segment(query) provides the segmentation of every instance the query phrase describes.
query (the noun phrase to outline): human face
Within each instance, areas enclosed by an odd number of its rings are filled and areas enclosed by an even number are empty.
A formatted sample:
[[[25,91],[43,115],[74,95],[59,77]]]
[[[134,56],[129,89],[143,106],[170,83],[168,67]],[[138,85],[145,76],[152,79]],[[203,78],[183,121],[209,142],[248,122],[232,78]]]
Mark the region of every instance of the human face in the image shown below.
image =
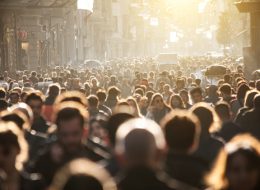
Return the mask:
[[[36,118],[40,117],[42,111],[42,107],[43,103],[39,100],[30,100],[28,103],[28,104],[31,108],[33,112],[34,116],[34,118]]]
[[[11,94],[13,95],[10,95],[10,100],[11,104],[15,104],[19,102],[19,96],[15,94]]]
[[[257,168],[250,168],[248,159],[242,154],[236,154],[232,159],[229,170],[227,172],[227,177],[229,182],[230,188],[230,189],[241,190],[254,190],[258,182],[259,176],[259,172]]]
[[[170,91],[170,90],[169,86],[164,86],[164,92],[166,92],[166,93]]]
[[[154,106],[158,109],[160,110],[163,109],[164,105],[163,100],[160,96],[158,96],[154,98],[153,102],[153,106]]]
[[[58,134],[59,141],[66,151],[70,153],[75,153],[80,149],[82,142],[83,132],[83,128],[79,118],[76,117],[70,120],[62,121],[59,124],[58,129],[59,127]]]
[[[177,98],[173,98],[171,102],[172,107],[175,108],[180,107],[180,102]]]
[[[189,101],[189,96],[188,95],[184,93],[180,93],[180,95],[184,103],[188,103]]]
[[[197,103],[202,102],[203,99],[201,94],[197,92],[193,94],[192,93],[191,97],[194,104]]]

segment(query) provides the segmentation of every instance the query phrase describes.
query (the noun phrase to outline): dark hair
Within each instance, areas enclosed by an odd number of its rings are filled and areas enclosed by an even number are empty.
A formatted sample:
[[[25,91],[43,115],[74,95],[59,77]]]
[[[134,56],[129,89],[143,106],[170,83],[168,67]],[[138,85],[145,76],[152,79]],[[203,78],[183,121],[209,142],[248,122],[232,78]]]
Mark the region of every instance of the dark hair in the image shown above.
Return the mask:
[[[172,109],[176,109],[176,108],[180,109],[184,109],[185,107],[182,99],[180,95],[176,94],[172,94],[174,95],[171,95],[170,100],[170,106]],[[179,103],[180,103],[179,107],[174,107],[172,104],[172,102],[174,98],[178,99]]]
[[[39,92],[33,92],[29,94],[28,94],[25,100],[26,105],[27,104],[32,100],[37,100],[43,103],[43,95]]]
[[[36,71],[32,71],[31,74],[32,76],[36,76],[37,74],[37,72]]]
[[[260,94],[259,94],[254,97],[253,105],[254,103],[254,108],[257,109],[255,108],[260,109]]]
[[[221,118],[226,117],[224,118],[228,117],[229,119],[230,115],[230,105],[227,103],[223,101],[219,102],[215,105],[215,110],[219,117]]]
[[[8,108],[8,104],[6,100],[2,99],[0,99],[0,110],[6,110]]]
[[[2,147],[3,151],[4,154],[7,155],[10,153],[11,149],[11,147],[15,147],[19,149],[20,151],[20,146],[18,141],[18,137],[10,130],[7,131],[1,132],[0,133],[0,146]]]
[[[63,190],[84,190],[88,189],[93,190],[103,190],[103,188],[101,182],[94,177],[93,176],[89,176],[81,174],[77,174],[79,175],[74,175],[70,176],[66,183],[65,184]]]
[[[195,79],[195,82],[199,87],[201,83],[201,79],[197,79],[199,78]]]
[[[108,96],[116,97],[120,94],[120,90],[115,86],[111,86],[110,88],[109,86],[108,92]]]
[[[149,106],[153,106],[154,100],[156,97],[160,97],[163,101],[164,106],[170,109],[171,108],[167,105],[166,104],[163,98],[162,94],[158,93],[157,93],[153,94],[153,95],[151,99],[150,104]]]
[[[184,95],[188,96],[188,91],[184,89],[183,89],[178,93],[181,94],[186,94]]]
[[[19,129],[23,130],[23,126],[25,122],[25,120],[18,114],[14,112],[10,112],[12,113],[9,113],[1,117],[2,120],[7,122],[10,121],[15,123]]]
[[[153,91],[148,91],[147,93],[146,91],[146,96],[148,99],[148,101],[150,101],[154,93]]]
[[[198,93],[202,95],[203,92],[201,87],[196,87],[190,90],[190,95],[192,95],[196,93]]]
[[[116,134],[116,132],[120,125],[126,121],[130,119],[134,118],[134,116],[130,114],[126,113],[118,113],[116,114],[111,116],[107,123],[107,127],[106,127],[108,131],[108,134],[111,145],[114,146],[115,144],[116,138],[115,140]]]
[[[58,84],[53,84],[49,86],[49,88],[48,92],[49,96],[54,96],[55,98],[58,94],[59,96],[60,91],[60,88]]]
[[[231,76],[229,74],[225,74],[224,77],[224,82],[226,83],[230,83],[231,81]]]
[[[255,170],[260,171],[260,159],[259,155],[256,151],[256,150],[249,148],[240,147],[235,151],[229,154],[227,158],[227,166],[226,170],[229,170],[232,162],[235,156],[236,157],[238,155],[242,155],[246,157],[248,160],[248,162],[247,162],[249,166],[248,169],[253,170]],[[260,185],[259,183],[258,185]],[[260,180],[260,177],[259,178]]]
[[[6,91],[2,88],[0,88],[0,99],[5,99],[6,97]]]
[[[134,94],[138,94],[142,96],[144,96],[144,90],[141,88],[137,88],[134,92]]]
[[[106,92],[99,90],[98,90],[96,94],[100,102],[101,102],[105,101],[107,96]]]
[[[95,95],[90,95],[90,97],[89,95],[87,99],[88,101],[88,105],[91,107],[97,107],[99,103],[98,97]]]
[[[249,90],[251,91],[247,91],[244,101],[244,106],[249,108],[253,108],[254,107],[253,102],[254,98],[259,92],[256,90]]]
[[[82,127],[83,128],[85,121],[83,114],[80,111],[80,110],[76,108],[75,108],[68,107],[64,108],[58,111],[57,113],[55,122],[59,130],[60,124],[62,122],[63,122],[71,120],[75,118],[79,118],[80,119],[80,123]]]
[[[222,85],[219,89],[219,91],[225,94],[231,94],[232,93],[232,89],[230,84],[226,83]]]
[[[246,96],[247,91],[251,90],[250,89],[250,87],[245,83],[243,84],[242,84],[238,87],[237,94],[237,98],[241,106],[243,106],[245,96]]]
[[[20,97],[18,96],[20,96],[18,92],[16,91],[11,91],[9,95],[9,97],[13,95]]]
[[[166,116],[162,123],[164,123],[162,125],[164,130],[165,138],[168,145],[172,150],[175,150],[183,152],[188,152],[194,144],[197,137],[198,140],[200,129],[198,121],[195,116],[187,112],[183,112],[182,114],[175,114],[172,112]]]
[[[202,132],[207,133],[205,134],[209,133],[209,131],[211,127],[214,122],[214,115],[212,111],[215,111],[208,108],[210,107],[205,105],[205,104],[202,103],[198,104],[194,107],[192,107],[191,111],[197,116],[201,124],[201,126]]]

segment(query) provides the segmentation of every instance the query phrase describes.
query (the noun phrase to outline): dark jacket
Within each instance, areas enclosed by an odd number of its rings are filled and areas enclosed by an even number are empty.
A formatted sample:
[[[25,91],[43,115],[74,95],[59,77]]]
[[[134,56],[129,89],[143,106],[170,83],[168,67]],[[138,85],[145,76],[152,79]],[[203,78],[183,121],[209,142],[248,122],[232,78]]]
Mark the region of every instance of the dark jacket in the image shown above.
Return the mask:
[[[176,154],[171,151],[170,151],[167,156],[165,164],[165,170],[168,175],[173,178],[190,185],[199,188],[201,188],[205,187],[204,184],[204,176],[209,170],[208,163],[204,160],[198,157],[191,155],[180,154]]]
[[[102,157],[102,156],[97,153],[91,148],[85,145],[83,145],[81,149],[75,154],[64,153],[62,159],[58,162],[53,160],[51,154],[51,148],[54,144],[54,143],[48,147],[36,160],[34,164],[31,166],[30,171],[32,172],[41,174],[43,178],[45,181],[46,185],[50,185],[55,174],[60,168],[70,161],[77,158],[85,158],[89,159],[93,161],[99,161],[105,158]]]
[[[174,188],[171,188],[161,179],[157,176],[156,172],[150,169],[143,166],[142,167],[138,167],[128,170],[121,178],[118,183],[118,186],[119,190],[170,190]]]
[[[243,118],[241,118],[241,127],[244,131],[249,133],[254,136],[259,140],[260,140],[260,108],[256,109],[256,108],[249,111],[244,114]]]

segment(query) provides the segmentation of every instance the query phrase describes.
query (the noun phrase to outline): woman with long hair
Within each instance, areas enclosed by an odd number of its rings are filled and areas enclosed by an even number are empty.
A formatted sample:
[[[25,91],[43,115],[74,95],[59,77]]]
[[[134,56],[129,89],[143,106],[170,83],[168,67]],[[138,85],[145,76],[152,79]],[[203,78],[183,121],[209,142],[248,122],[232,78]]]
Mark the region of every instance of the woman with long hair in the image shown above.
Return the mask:
[[[171,94],[170,101],[170,107],[173,109],[185,109],[185,107],[182,99],[180,95],[176,94],[172,95]]]
[[[158,123],[163,119],[165,115],[171,111],[171,108],[164,102],[163,97],[160,93],[156,93],[152,96],[151,100],[146,117],[151,119]]]
[[[240,135],[232,139],[222,150],[219,155],[211,172],[205,178],[207,183],[212,190],[256,190],[260,189],[260,143],[254,138],[249,135]]]

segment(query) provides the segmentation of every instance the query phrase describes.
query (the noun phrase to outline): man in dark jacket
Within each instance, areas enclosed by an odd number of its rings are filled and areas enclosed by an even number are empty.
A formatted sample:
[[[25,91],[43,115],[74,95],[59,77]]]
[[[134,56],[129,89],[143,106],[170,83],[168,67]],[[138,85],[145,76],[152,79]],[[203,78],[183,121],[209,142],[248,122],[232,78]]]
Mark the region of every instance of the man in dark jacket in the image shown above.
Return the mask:
[[[60,103],[60,105],[57,108],[57,112],[55,112],[56,120],[55,118],[55,123],[57,126],[57,140],[48,147],[36,160],[32,169],[33,173],[34,172],[40,173],[46,181],[46,185],[50,184],[54,175],[57,170],[65,164],[72,160],[76,158],[87,158],[93,161],[101,161],[104,157],[100,155],[93,149],[83,144],[84,134],[85,127],[88,119],[88,115],[83,105],[71,101]]]
[[[135,119],[131,119],[126,122],[120,126],[117,132],[117,138],[115,150],[117,155],[120,159],[120,163],[123,169],[121,176],[119,176],[119,180],[118,185],[120,190],[159,190],[182,189],[177,181],[173,183],[161,172],[159,168],[163,150],[165,145],[163,134],[158,124],[150,120],[139,118]],[[182,188],[185,189],[190,189],[188,188]]]
[[[165,170],[169,176],[182,182],[194,187],[200,188],[204,187],[203,179],[204,175],[207,170],[207,164],[201,159],[191,154],[196,150],[199,143],[200,132],[201,130],[197,117],[190,113],[186,111],[182,111],[178,112],[174,111],[167,115],[163,121],[163,124],[162,124],[166,141],[167,142],[168,150],[165,165]]]

